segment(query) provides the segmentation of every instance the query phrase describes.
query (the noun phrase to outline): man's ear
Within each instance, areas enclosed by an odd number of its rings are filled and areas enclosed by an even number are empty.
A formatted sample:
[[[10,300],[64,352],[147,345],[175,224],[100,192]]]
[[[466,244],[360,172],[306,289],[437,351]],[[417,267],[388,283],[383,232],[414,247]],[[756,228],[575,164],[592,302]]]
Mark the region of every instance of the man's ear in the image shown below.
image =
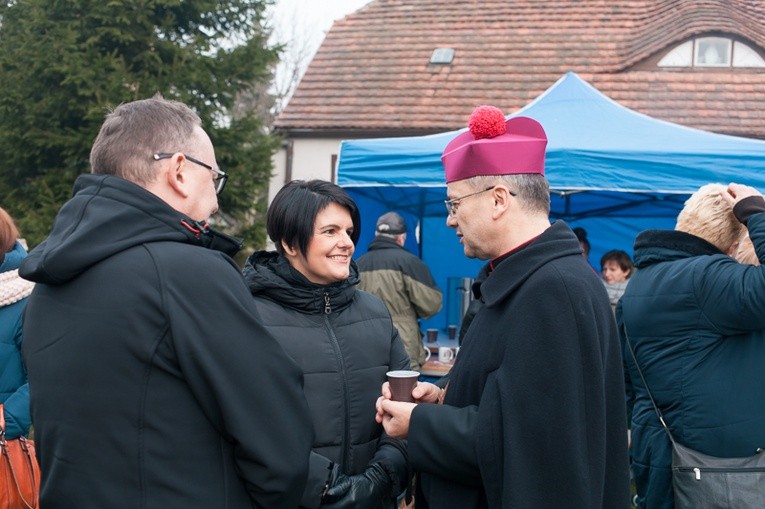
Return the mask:
[[[497,185],[491,192],[492,197],[494,200],[493,214],[496,218],[503,214],[508,208],[511,197],[506,187],[501,185]]]
[[[184,157],[179,153],[172,158],[168,160],[167,164],[164,168],[162,178],[164,178],[170,187],[183,198],[188,198],[190,192],[188,188],[188,175],[185,170],[186,166]]]

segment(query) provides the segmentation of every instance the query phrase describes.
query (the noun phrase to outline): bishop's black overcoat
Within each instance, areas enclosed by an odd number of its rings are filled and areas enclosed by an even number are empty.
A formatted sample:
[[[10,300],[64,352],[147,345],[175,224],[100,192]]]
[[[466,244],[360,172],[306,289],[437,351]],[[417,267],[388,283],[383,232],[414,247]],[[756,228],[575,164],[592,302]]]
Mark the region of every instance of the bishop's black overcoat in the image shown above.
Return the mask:
[[[626,420],[623,371],[615,322],[604,286],[586,263],[574,234],[565,223],[558,221],[528,245],[503,259],[480,286],[480,298],[484,304],[469,327],[447,388],[444,405],[418,404],[412,415],[409,437],[410,459],[420,474],[418,508],[583,508],[629,508]]]

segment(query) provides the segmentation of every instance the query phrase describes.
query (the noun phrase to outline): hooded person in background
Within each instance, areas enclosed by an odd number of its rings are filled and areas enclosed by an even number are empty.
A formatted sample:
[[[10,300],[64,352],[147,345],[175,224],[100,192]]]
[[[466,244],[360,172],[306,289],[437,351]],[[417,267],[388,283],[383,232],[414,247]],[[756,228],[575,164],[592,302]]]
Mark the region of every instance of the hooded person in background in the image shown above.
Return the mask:
[[[300,370],[262,325],[245,283],[231,256],[241,244],[209,228],[206,221],[218,208],[218,197],[228,177],[217,167],[214,148],[196,113],[182,103],[156,97],[120,105],[107,116],[91,150],[92,174],[78,177],[73,196],[60,210],[49,237],[27,256],[19,273],[37,284],[25,311],[23,355],[28,369],[32,418],[42,474],[40,504],[47,509],[82,507],[112,508],[295,508],[304,489],[313,434]]]
[[[368,245],[368,251],[357,260],[361,278],[359,288],[374,294],[381,298],[389,310],[394,323],[400,334],[410,358],[411,369],[419,371],[425,361],[425,353],[418,319],[427,319],[439,312],[442,306],[442,292],[437,286],[429,269],[419,258],[404,248],[407,232],[406,223],[400,215],[394,212],[389,212],[378,218],[374,240]]]
[[[384,384],[377,406],[377,417],[391,436],[408,439],[409,459],[419,475],[416,508],[473,508],[621,508],[629,506],[629,481],[623,372],[617,330],[604,286],[583,259],[577,238],[565,222],[549,222],[549,186],[544,174],[545,132],[534,119],[519,117],[507,120],[497,108],[482,105],[470,116],[470,129],[449,142],[442,156],[447,180],[447,225],[455,229],[467,257],[488,260],[485,280],[477,286],[476,297],[483,302],[469,326],[445,389],[421,381],[412,392],[417,403],[390,401],[389,385]]]

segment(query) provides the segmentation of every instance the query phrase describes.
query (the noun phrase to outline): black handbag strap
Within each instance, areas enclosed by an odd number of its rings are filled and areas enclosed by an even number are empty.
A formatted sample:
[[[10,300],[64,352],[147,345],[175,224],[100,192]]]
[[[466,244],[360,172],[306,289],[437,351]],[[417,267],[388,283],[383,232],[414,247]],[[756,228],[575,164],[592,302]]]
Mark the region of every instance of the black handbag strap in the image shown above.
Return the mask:
[[[663,415],[657,405],[641,370],[627,333],[626,327],[624,327],[624,334],[628,348],[631,354],[633,361],[642,381],[650,399],[656,413],[661,424],[667,433],[671,442],[676,445],[676,442],[665,421]]]

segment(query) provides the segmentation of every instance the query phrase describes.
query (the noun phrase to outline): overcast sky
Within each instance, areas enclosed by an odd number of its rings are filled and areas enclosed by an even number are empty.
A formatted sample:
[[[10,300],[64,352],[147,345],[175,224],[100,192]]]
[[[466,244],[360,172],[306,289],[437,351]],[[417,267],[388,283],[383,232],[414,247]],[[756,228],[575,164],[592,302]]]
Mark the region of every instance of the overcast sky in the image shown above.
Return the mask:
[[[311,58],[320,45],[325,35],[332,25],[333,21],[353,12],[369,3],[372,0],[277,0],[271,14],[274,41],[288,45],[282,58],[283,64],[277,71],[277,80],[283,82],[290,79],[285,76],[289,71],[285,71],[284,67],[290,62],[294,68],[297,61],[297,67],[303,70],[309,64]],[[283,83],[277,87],[283,88]]]
[[[277,0],[272,13],[274,32],[279,41],[284,43],[302,45],[307,41],[315,52],[327,32],[331,28],[333,21],[353,12],[369,3],[372,0]]]
[[[325,32],[330,28],[333,21],[353,12],[372,0],[277,0],[274,8],[274,16],[278,24],[289,24],[297,20],[299,25],[304,25],[312,32],[322,37]]]

